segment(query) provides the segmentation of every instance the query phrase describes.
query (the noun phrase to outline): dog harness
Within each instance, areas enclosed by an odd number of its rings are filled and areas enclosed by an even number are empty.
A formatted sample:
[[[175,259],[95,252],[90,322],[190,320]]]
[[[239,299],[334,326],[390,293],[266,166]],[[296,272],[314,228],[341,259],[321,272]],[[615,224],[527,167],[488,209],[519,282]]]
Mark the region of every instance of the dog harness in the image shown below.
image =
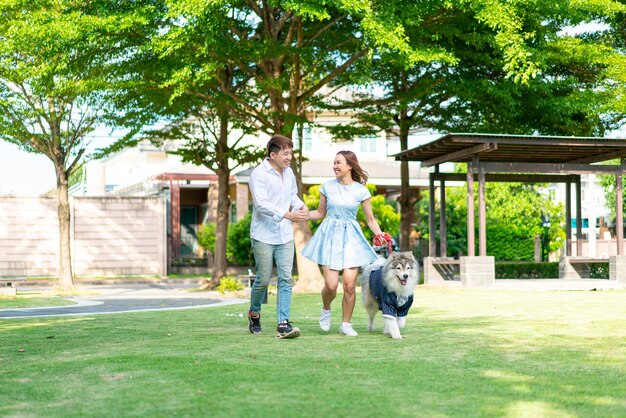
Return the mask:
[[[369,277],[369,287],[372,294],[377,300],[379,308],[384,316],[399,317],[406,317],[413,302],[413,294],[407,298],[401,298],[396,295],[396,293],[388,291],[383,284],[382,275],[383,268],[380,269],[372,271]]]

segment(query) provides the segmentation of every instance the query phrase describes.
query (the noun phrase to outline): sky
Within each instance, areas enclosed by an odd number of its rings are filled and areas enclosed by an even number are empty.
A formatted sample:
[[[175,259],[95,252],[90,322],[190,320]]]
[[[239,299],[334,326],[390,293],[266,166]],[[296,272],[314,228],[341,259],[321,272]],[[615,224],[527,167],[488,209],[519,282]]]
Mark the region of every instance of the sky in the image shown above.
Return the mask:
[[[0,139],[0,195],[31,196],[37,196],[42,194],[56,186],[56,178],[53,164],[48,158],[40,154],[32,154],[21,150],[16,146]]]
[[[0,196],[10,195],[17,196],[39,196],[51,190],[56,188],[56,176],[53,163],[48,158],[41,154],[27,153],[15,145],[0,139]],[[110,128],[101,127],[94,130],[90,136],[91,141],[88,150],[92,150],[109,145],[120,132],[112,132]]]

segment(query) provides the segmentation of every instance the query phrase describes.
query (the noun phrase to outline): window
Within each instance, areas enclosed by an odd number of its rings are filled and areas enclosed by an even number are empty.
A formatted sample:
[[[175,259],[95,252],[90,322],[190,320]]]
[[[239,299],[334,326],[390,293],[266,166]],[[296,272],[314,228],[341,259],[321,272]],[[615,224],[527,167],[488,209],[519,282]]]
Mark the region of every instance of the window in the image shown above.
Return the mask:
[[[302,141],[303,151],[308,151],[312,150],[312,131],[310,127],[306,126],[302,129],[303,133],[303,139]],[[297,126],[294,132],[293,136],[294,148],[299,150],[299,130]]]
[[[373,134],[367,135],[360,135],[358,141],[360,145],[360,151],[367,153],[377,153],[377,136]]]

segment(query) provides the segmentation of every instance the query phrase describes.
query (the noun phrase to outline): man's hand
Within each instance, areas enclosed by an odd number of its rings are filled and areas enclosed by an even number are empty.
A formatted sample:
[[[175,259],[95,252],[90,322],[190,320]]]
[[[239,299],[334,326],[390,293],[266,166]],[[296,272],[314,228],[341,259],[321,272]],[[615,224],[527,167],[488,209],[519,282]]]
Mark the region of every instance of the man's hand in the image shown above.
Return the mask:
[[[284,216],[287,219],[293,222],[298,223],[304,222],[308,220],[310,215],[308,209],[304,210],[303,209],[299,209],[299,210],[291,212],[286,212]]]

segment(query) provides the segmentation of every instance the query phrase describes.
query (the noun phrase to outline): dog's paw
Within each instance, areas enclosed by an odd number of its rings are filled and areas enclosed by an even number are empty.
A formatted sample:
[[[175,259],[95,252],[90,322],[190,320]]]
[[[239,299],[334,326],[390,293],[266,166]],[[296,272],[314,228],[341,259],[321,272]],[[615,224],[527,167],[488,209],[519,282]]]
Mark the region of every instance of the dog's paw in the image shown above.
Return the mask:
[[[394,339],[398,340],[399,339],[403,339],[402,335],[398,334],[396,335],[391,335],[391,338]]]

